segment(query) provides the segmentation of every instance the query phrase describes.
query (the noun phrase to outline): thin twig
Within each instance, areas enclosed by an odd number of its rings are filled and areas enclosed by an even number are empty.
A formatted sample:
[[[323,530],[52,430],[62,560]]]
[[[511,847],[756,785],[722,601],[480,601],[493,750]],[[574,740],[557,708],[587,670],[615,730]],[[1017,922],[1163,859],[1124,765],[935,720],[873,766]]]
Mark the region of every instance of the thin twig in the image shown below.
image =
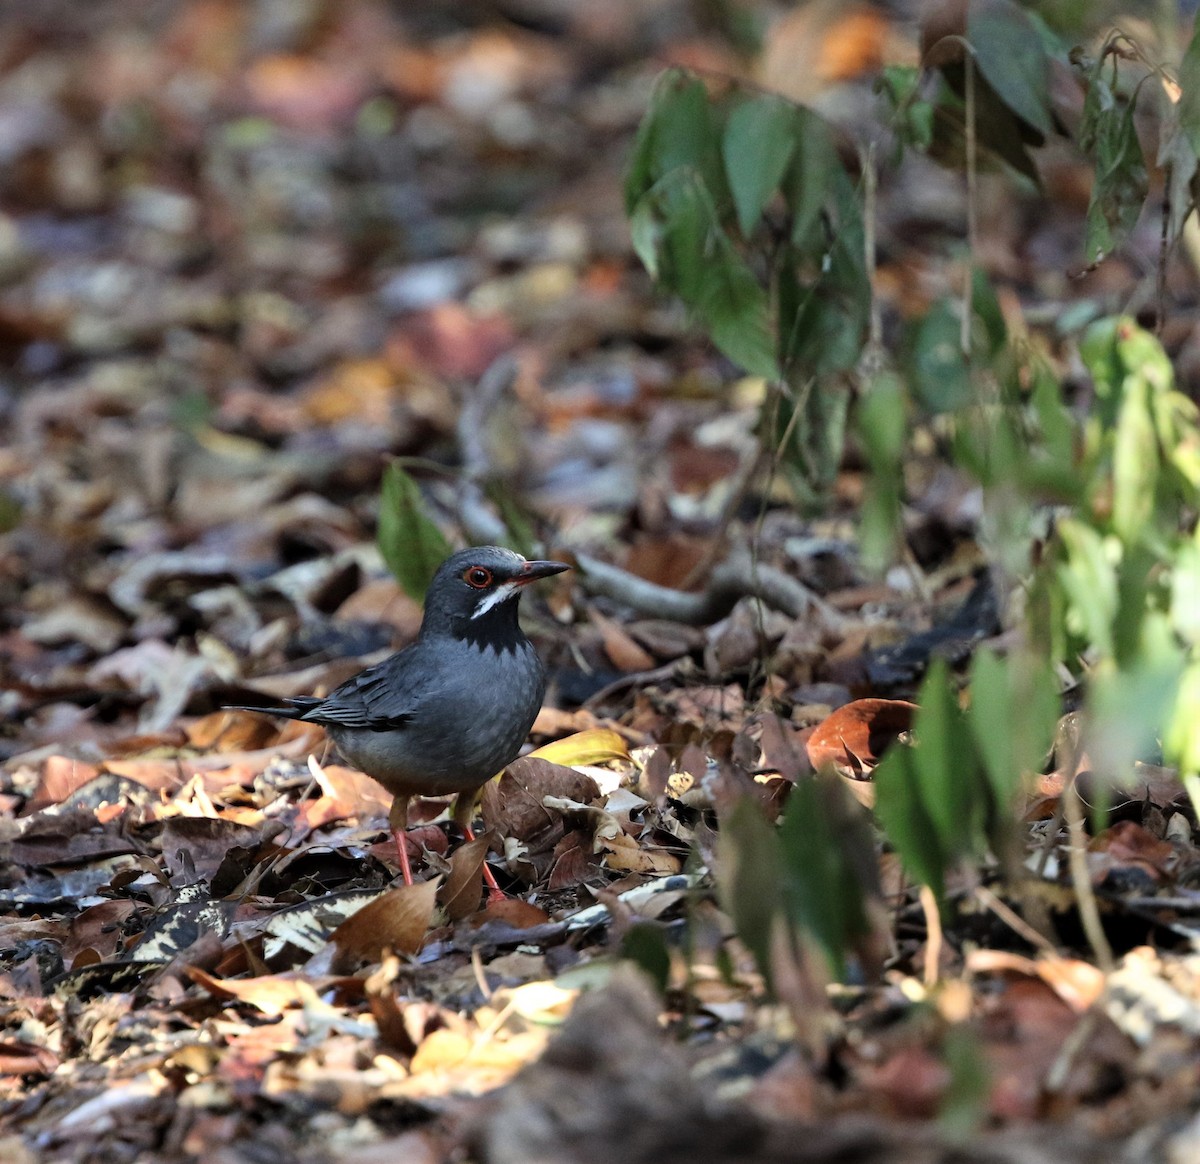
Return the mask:
[[[975,895],[980,902],[1028,943],[1045,954],[1057,954],[1054,944],[1022,918],[992,891],[982,886],[976,886]]]
[[[968,45],[964,54],[965,74],[965,124],[967,203],[967,239],[969,258],[963,292],[963,309],[960,337],[960,344],[964,357],[970,358],[973,305],[973,274],[972,270],[977,248],[977,229],[978,199],[977,191],[976,84],[974,52]]]
[[[765,459],[766,453],[760,442],[756,442],[755,453],[746,459],[739,469],[734,484],[718,518],[716,528],[699,560],[682,582],[682,588],[687,589],[708,577],[719,555],[725,553],[728,546],[728,531]]]
[[[511,355],[503,355],[495,360],[481,376],[473,392],[468,395],[461,410],[456,430],[457,441],[462,461],[462,472],[457,501],[459,519],[470,539],[488,543],[506,543],[509,535],[506,525],[496,514],[484,492],[484,485],[493,477],[495,470],[485,440],[489,417],[501,399],[511,391],[516,381],[519,369],[517,362]]]
[[[1062,799],[1070,836],[1069,864],[1082,926],[1101,970],[1107,975],[1112,972],[1114,964],[1112,950],[1104,931],[1086,860],[1086,837],[1082,805],[1073,776],[1063,792]]]
[[[927,932],[923,979],[925,987],[930,988],[936,985],[940,977],[940,962],[944,939],[938,903],[931,889],[927,886],[922,885],[919,890],[919,901],[925,917]]]
[[[1061,1091],[1065,1085],[1071,1068],[1076,1058],[1095,1029],[1099,1012],[1093,1009],[1083,1015],[1068,1035],[1063,1044],[1045,1079],[1045,1087],[1048,1092],[1055,1093]]]
[[[877,200],[876,143],[872,140],[867,146],[862,160],[863,172],[863,200],[864,258],[870,299],[868,340],[864,354],[870,353],[872,358],[877,361],[882,350],[882,311],[876,287],[877,255]]]

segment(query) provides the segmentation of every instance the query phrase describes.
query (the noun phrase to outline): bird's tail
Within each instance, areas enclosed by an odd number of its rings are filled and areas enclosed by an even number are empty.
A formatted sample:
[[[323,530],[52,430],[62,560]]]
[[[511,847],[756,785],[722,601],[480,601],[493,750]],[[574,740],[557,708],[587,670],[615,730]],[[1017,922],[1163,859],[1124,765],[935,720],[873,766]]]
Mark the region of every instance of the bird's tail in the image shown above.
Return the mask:
[[[322,701],[314,697],[296,697],[276,702],[264,695],[259,703],[222,704],[222,709],[254,712],[294,720],[303,719],[306,714]]]

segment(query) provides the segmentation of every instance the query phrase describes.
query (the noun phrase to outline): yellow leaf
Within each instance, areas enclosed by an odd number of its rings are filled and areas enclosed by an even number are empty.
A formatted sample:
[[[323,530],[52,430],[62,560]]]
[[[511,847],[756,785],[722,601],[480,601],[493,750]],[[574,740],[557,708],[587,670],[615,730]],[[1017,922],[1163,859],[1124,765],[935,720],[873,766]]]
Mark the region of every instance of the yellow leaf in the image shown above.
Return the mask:
[[[628,745],[618,733],[610,729],[594,728],[549,743],[535,750],[531,755],[563,766],[592,765],[612,761],[629,761]]]

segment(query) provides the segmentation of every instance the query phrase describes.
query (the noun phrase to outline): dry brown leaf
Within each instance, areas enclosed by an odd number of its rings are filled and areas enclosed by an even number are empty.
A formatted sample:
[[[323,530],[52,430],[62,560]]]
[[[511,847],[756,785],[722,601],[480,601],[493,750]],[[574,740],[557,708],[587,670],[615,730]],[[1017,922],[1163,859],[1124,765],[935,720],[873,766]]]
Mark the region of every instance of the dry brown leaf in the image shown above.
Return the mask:
[[[513,345],[512,324],[500,313],[477,314],[460,303],[443,302],[426,309],[413,312],[396,326],[387,341],[388,358],[398,365],[430,374],[442,381],[460,378],[474,380],[481,376],[493,361]]]
[[[400,972],[400,960],[392,953],[383,958],[378,969],[364,980],[364,992],[372,1014],[375,1019],[380,1039],[383,1043],[409,1055],[415,1050],[415,1044],[405,1021],[404,1013],[397,1000],[394,984]]]
[[[763,769],[776,771],[786,779],[794,783],[798,778],[812,770],[812,764],[806,753],[804,733],[789,722],[774,714],[765,714],[757,718],[760,728],[759,744]]]
[[[477,916],[477,924],[481,925],[489,921],[498,921],[517,929],[526,929],[545,924],[550,921],[550,916],[543,909],[520,898],[507,898],[502,901],[489,902],[485,910]]]
[[[0,1042],[0,1076],[50,1076],[58,1067],[61,1060],[48,1048],[24,1043]]]
[[[244,1002],[270,1016],[276,1016],[293,1007],[303,1007],[318,1000],[318,996],[311,982],[305,978],[281,974],[243,979],[217,979],[195,966],[184,966],[182,972],[217,998]]]
[[[600,632],[603,649],[609,660],[616,669],[623,672],[634,673],[651,670],[655,665],[655,660],[648,652],[635,642],[627,632],[613,619],[609,618],[594,608],[589,610],[589,619]]]
[[[219,818],[205,817],[173,817],[164,824],[162,835],[162,848],[167,871],[174,877],[186,876],[188,883],[197,876],[210,883],[232,847],[239,846],[256,850],[263,837],[259,830]]]
[[[66,756],[50,755],[43,763],[36,788],[25,809],[27,815],[49,806],[58,804],[97,776],[99,769],[96,765],[88,764]]]
[[[308,829],[315,829],[335,821],[351,817],[363,818],[388,811],[393,798],[378,783],[360,771],[339,765],[327,765],[311,764],[310,768],[323,794],[315,800],[302,802],[298,807],[300,816]]]
[[[380,895],[340,924],[328,940],[338,949],[336,963],[350,965],[362,962],[377,962],[386,948],[400,954],[415,954],[421,947],[433,914],[440,878],[401,886]]]
[[[437,894],[438,902],[452,921],[457,921],[478,911],[483,887],[482,870],[491,839],[491,833],[484,833],[458,847],[451,856],[449,874]]]
[[[1175,850],[1172,844],[1155,836],[1142,826],[1132,821],[1119,821],[1093,838],[1088,847],[1089,853],[1102,855],[1108,861],[1097,864],[1089,861],[1093,878],[1101,881],[1110,868],[1139,867],[1155,880],[1165,877],[1175,857]]]
[[[491,781],[485,787],[481,802],[482,813],[488,828],[497,830],[501,836],[524,841],[531,852],[545,851],[557,843],[565,831],[561,815],[546,808],[543,802],[547,796],[565,798],[586,804],[600,796],[595,780],[571,768],[551,763],[541,758],[523,757],[511,763],[498,781]]]
[[[966,954],[966,968],[972,973],[1010,973],[1040,978],[1065,1002],[1077,1013],[1082,1013],[1091,1007],[1104,993],[1105,977],[1102,971],[1086,962],[1052,955],[1035,959],[1003,950],[975,949]]]
[[[677,856],[663,851],[641,848],[634,839],[623,832],[614,837],[606,837],[599,840],[599,851],[605,854],[604,861],[607,868],[614,871],[623,872],[649,873],[663,875],[678,873],[683,865]]]
[[[103,959],[112,958],[117,952],[119,942],[122,936],[122,926],[134,911],[134,902],[126,900],[112,900],[98,903],[85,909],[71,921],[69,937],[62,944],[60,953],[64,964],[73,967],[80,954],[89,949],[94,951]]]
[[[312,56],[279,53],[260,57],[249,65],[243,79],[250,100],[265,114],[285,125],[310,132],[317,128],[332,129],[345,122],[361,104],[364,94],[364,77],[356,67],[337,67]]]

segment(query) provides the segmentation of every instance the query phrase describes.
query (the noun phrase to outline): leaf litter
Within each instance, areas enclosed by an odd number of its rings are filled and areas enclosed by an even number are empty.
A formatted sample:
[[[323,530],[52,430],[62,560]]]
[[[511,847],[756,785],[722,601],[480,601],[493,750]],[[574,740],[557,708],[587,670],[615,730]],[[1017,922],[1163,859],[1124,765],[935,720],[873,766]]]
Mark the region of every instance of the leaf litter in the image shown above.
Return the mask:
[[[796,786],[830,763],[854,794],[871,800],[871,769],[908,729],[914,683],[935,655],[961,662],[1000,625],[960,483],[931,480],[913,508],[909,577],[862,578],[851,551],[860,475],[849,465],[837,480],[838,512],[822,523],[764,503],[752,564],[738,500],[761,388],[719,389],[729,373],[632,273],[616,173],[662,56],[739,74],[737,56],[675,3],[649,24],[623,5],[601,19],[573,4],[483,28],[456,14],[444,35],[382,4],[310,5],[285,17],[271,7],[179,2],[149,17],[122,0],[95,9],[7,10],[0,88],[6,172],[0,179],[0,342],[14,369],[1,412],[5,620],[0,635],[6,761],[0,786],[0,1159],[31,1160],[566,1160],[944,1158],[955,1110],[978,1137],[978,1159],[1083,1160],[1137,1134],[1146,1157],[1190,1143],[1200,1022],[1193,812],[1175,772],[1140,764],[1102,806],[1081,757],[1049,763],[1028,811],[1026,900],[1006,902],[968,872],[951,881],[958,928],[943,934],[886,853],[848,984],[829,983],[819,952],[766,938],[776,1002],[714,893],[718,828],[747,797],[773,823]],[[382,790],[332,758],[318,728],[216,710],[247,687],[278,698],[326,689],[415,634],[420,611],[386,573],[372,538],[385,478],[403,456],[444,537],[489,528],[488,487],[521,501],[526,529],[578,552],[581,568],[528,613],[555,682],[528,755],[485,789],[478,840],[450,844],[441,801],[415,805],[407,844],[423,880],[399,888]],[[1089,961],[1069,880],[1061,795],[1074,778],[1098,818],[1084,860],[1118,958],[1107,976]],[[867,60],[888,28],[882,14],[843,22],[813,9],[781,21],[766,52],[776,82],[789,45]],[[894,198],[881,217],[896,237],[957,231]],[[878,272],[901,306],[929,296],[917,259]],[[1016,263],[1054,244],[1044,230],[1024,252],[999,214],[981,246]],[[515,347],[522,358],[505,391],[486,402],[469,387]],[[750,867],[766,899],[785,893],[776,868]],[[487,903],[479,871],[486,860],[510,896]],[[1102,277],[1128,290],[1139,275],[1118,260]],[[822,94],[835,119],[846,88]]]

